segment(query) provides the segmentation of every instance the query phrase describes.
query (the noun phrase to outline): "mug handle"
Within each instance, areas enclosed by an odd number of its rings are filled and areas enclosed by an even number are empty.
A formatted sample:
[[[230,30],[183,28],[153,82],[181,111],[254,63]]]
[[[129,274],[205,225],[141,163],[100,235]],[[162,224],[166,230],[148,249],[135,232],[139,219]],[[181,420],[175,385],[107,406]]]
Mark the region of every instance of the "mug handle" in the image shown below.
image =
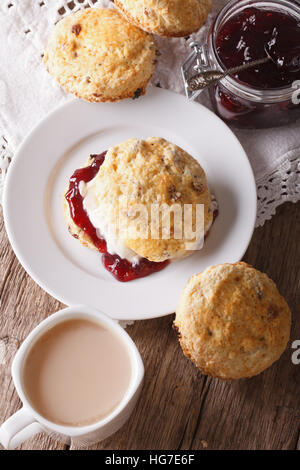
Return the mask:
[[[23,407],[5,421],[0,428],[0,442],[6,449],[13,450],[26,440],[32,436],[45,430],[41,426],[31,414]]]

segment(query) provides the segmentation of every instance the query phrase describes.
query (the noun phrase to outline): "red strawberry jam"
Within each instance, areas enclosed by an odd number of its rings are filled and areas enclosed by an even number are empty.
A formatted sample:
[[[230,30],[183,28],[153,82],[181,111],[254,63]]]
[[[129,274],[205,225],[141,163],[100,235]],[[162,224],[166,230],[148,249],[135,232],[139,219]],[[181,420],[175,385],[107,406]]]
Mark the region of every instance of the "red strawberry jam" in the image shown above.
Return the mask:
[[[69,206],[71,217],[75,224],[83,230],[91,239],[94,244],[102,255],[102,261],[106,269],[113,274],[116,279],[122,282],[125,282],[140,278],[159,271],[169,264],[168,260],[161,262],[153,262],[144,258],[140,259],[139,264],[131,264],[128,260],[121,258],[117,255],[113,255],[107,252],[106,242],[104,238],[98,237],[96,229],[91,223],[89,218],[83,206],[83,199],[80,193],[79,186],[80,181],[88,182],[93,179],[96,175],[105,158],[106,152],[99,154],[91,155],[93,160],[90,166],[79,169],[75,171],[70,179],[69,188],[65,196]]]
[[[234,15],[221,27],[216,40],[217,53],[224,66],[229,68],[244,64],[267,56],[266,49],[273,60],[237,73],[233,77],[248,85],[261,89],[271,89],[283,87],[287,87],[300,78],[300,23],[294,16],[275,9],[249,7]]]
[[[112,255],[109,253],[103,254],[102,260],[105,268],[110,272],[120,281],[125,282],[150,275],[151,274],[159,271],[169,264],[169,260],[162,262],[153,262],[145,258],[141,258],[138,264],[132,264],[126,259],[121,258],[117,255]]]
[[[95,228],[91,223],[89,218],[83,206],[83,199],[79,190],[79,185],[80,181],[84,181],[86,183],[93,179],[97,174],[100,167],[104,161],[106,152],[90,156],[93,160],[90,166],[84,167],[76,170],[71,177],[69,183],[69,189],[66,194],[65,197],[68,202],[71,217],[75,224],[83,230],[91,239],[93,243],[101,253],[106,253],[106,242],[103,238],[99,238]]]

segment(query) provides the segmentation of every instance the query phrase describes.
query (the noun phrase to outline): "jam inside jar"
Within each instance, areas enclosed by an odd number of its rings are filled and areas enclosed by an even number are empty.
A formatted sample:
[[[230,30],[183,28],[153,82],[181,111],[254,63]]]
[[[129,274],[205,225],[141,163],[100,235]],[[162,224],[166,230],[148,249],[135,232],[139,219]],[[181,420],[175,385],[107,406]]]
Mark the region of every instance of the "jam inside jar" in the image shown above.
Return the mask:
[[[300,118],[300,106],[299,102],[300,92],[300,5],[291,0],[256,1],[242,0],[232,0],[220,12],[213,23],[208,40],[208,54],[210,65],[223,70],[250,62],[267,56],[265,49],[269,47],[273,60],[227,77],[210,87],[210,95],[216,112],[221,118],[238,128],[264,128],[284,125],[292,122]]]

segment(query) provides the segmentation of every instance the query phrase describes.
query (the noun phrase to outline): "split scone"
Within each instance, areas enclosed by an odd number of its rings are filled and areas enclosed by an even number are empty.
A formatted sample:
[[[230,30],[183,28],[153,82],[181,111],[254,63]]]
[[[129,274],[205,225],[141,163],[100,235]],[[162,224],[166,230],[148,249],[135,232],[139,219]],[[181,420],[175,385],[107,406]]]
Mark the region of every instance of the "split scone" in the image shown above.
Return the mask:
[[[206,20],[212,8],[212,0],[119,0],[115,0],[114,3],[120,9],[127,19],[130,22],[149,32],[159,35],[169,37],[183,37],[199,30]]]
[[[165,266],[170,261],[189,255],[202,246],[205,234],[209,231],[215,215],[216,205],[211,196],[204,171],[197,161],[182,149],[162,138],[152,137],[145,140],[133,138],[112,147],[105,153],[91,156],[86,166],[76,171],[70,180],[64,200],[64,212],[70,233],[84,245],[110,255],[111,264],[117,259],[119,268],[122,260],[126,260],[135,272],[139,271],[140,277]],[[186,213],[185,205],[189,205],[189,209]],[[197,206],[201,208],[201,213],[197,212]],[[185,219],[187,213],[191,220]],[[143,269],[147,264],[147,273]]]
[[[240,262],[233,264],[228,263],[210,267],[203,272],[192,277],[183,290],[179,302],[174,323],[184,354],[193,361],[198,368],[205,374],[227,380],[244,378],[255,376],[273,364],[281,355],[285,349],[290,335],[291,314],[288,305],[278,291],[273,281],[265,274],[244,263]]]
[[[145,93],[146,87],[154,71],[156,51],[152,36],[133,25],[129,24],[116,9],[108,9],[91,8],[80,10],[61,20],[55,27],[49,38],[43,59],[48,71],[66,91],[90,102],[115,101],[126,98],[135,97]]]

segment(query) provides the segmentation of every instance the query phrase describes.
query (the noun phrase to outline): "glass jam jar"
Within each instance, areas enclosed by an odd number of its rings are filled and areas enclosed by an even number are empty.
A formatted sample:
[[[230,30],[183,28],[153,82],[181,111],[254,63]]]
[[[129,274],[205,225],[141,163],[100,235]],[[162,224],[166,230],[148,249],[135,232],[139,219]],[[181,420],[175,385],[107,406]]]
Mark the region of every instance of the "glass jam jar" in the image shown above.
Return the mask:
[[[187,60],[183,67],[183,74],[186,81],[187,76],[184,72],[184,67],[188,65],[190,69],[201,71],[211,69],[223,71],[231,67],[266,56],[262,38],[266,37],[266,41],[270,40],[272,25],[276,24],[276,35],[278,22],[279,33],[283,35],[288,49],[296,36],[300,38],[300,6],[296,1],[288,0],[275,0],[271,1],[257,0],[231,0],[218,14],[213,22],[208,34],[207,43],[202,46],[193,43],[195,65],[191,67],[191,61]],[[227,76],[215,84],[209,87],[210,96],[215,112],[224,120],[235,127],[242,128],[265,128],[286,125],[300,118],[300,106],[299,102],[300,92],[300,68],[296,70],[281,72],[272,61],[234,76]],[[253,51],[258,54],[264,54],[260,57],[251,57]]]

